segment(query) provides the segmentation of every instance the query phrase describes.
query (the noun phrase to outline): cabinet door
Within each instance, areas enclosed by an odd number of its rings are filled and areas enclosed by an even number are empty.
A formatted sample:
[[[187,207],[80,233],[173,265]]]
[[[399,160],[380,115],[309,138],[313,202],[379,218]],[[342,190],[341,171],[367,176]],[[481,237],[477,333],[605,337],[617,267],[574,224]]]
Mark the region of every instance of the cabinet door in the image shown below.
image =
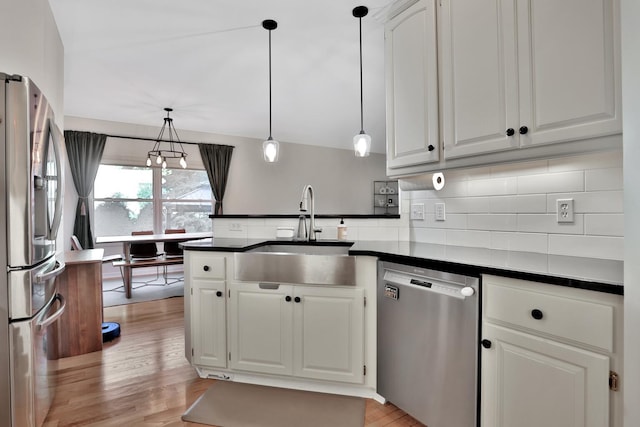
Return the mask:
[[[520,124],[511,126],[527,125],[531,131],[522,138],[521,145],[541,144],[614,134],[622,131],[620,103],[619,26],[618,21],[619,9],[617,0],[518,0],[517,6],[518,26],[518,44],[520,75]]]
[[[488,0],[480,2],[473,0],[446,0],[442,6],[442,24],[439,33],[442,45],[441,65],[444,153],[446,159],[476,154],[507,150],[518,147],[518,102],[515,13],[514,0]],[[506,130],[515,126],[514,135],[509,137]]]
[[[261,285],[257,283],[230,283],[229,313],[230,333],[230,367],[235,369],[274,374],[292,374],[292,340],[293,300],[287,301],[287,296],[292,297],[292,287],[281,285]]]
[[[388,22],[385,27],[385,48],[387,107],[387,168],[396,168],[438,161],[439,155],[437,59],[436,38],[436,17],[434,0],[422,0]],[[391,176],[399,172],[392,171]]]
[[[344,288],[310,287],[299,286],[294,288],[294,374],[303,377],[357,383],[363,383],[364,351],[364,289]]]
[[[483,327],[483,338],[491,341],[491,348],[482,350],[482,427],[601,427],[609,425],[609,357],[527,334],[485,323]]]
[[[225,282],[196,279],[192,279],[191,288],[192,330],[193,364],[204,366],[225,368],[227,360],[226,329],[226,297]]]

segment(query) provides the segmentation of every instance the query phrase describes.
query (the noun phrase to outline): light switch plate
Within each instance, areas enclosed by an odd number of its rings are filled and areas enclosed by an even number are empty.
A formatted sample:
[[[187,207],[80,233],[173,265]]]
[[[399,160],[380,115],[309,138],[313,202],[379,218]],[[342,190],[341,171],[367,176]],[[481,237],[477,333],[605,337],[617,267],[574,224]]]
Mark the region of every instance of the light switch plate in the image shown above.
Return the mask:
[[[422,203],[418,203],[416,204],[411,204],[410,219],[413,220],[424,220],[424,204]]]
[[[446,217],[445,208],[445,203],[435,203],[435,220],[438,221],[445,221]]]

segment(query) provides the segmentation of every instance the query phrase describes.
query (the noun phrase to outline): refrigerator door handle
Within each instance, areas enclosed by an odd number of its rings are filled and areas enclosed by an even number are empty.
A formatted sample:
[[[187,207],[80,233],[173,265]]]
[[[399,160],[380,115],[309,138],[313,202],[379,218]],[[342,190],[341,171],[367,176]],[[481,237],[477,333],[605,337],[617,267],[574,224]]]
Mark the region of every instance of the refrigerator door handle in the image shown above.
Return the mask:
[[[61,303],[60,307],[51,315],[45,319],[37,322],[36,326],[40,329],[44,329],[56,321],[61,317],[64,312],[66,308],[66,301],[62,294],[57,293],[51,302],[52,305],[56,300]]]
[[[58,179],[56,190],[55,209],[54,216],[51,227],[48,231],[48,239],[55,240],[57,235],[62,216],[63,188],[64,187],[62,165],[60,151],[62,148],[62,142],[64,141],[64,137],[59,129],[54,122],[52,118],[48,118],[48,131],[53,141],[53,146],[56,164]]]
[[[35,277],[36,282],[44,282],[54,278],[63,272],[66,266],[64,262],[62,261],[57,260],[56,263],[58,267],[51,271],[43,274],[37,274]]]

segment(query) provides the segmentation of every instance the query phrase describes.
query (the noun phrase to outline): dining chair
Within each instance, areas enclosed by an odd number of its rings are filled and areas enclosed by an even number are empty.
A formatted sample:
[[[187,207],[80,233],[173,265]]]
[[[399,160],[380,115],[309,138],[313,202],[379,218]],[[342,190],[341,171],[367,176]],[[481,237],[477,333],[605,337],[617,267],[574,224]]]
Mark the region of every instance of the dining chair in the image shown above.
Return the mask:
[[[179,242],[164,242],[163,249],[166,257],[183,257],[183,250],[179,246]],[[186,231],[183,227],[178,229],[165,229],[164,234],[175,234],[186,233]]]
[[[164,252],[158,252],[156,242],[146,242],[144,243],[130,243],[130,258],[132,261],[146,259],[152,259],[167,256],[166,247]],[[132,284],[137,283],[142,284],[137,288],[144,286],[167,286],[182,280],[184,278],[177,278],[173,280],[169,280],[168,276],[167,265],[162,265],[162,279],[161,281],[159,269],[161,267],[156,266],[156,278],[142,282],[137,282],[132,280]],[[133,231],[131,235],[153,235],[154,231],[146,230],[144,231]],[[168,247],[169,249],[174,251],[181,250],[176,244],[175,248]],[[168,233],[177,232],[185,232],[185,230],[180,231],[171,231]],[[175,256],[177,255],[172,253],[171,256]]]

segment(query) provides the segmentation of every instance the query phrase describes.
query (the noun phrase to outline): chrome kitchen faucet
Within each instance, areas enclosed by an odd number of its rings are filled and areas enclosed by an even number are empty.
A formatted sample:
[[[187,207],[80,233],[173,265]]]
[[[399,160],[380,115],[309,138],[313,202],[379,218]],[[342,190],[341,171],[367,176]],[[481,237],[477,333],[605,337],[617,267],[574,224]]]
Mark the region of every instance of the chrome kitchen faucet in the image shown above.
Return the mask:
[[[300,204],[300,212],[308,212],[307,201],[310,205],[310,221],[308,237],[308,241],[316,241],[316,233],[322,232],[322,228],[315,228],[314,195],[313,189],[311,185],[306,185],[303,189]]]

